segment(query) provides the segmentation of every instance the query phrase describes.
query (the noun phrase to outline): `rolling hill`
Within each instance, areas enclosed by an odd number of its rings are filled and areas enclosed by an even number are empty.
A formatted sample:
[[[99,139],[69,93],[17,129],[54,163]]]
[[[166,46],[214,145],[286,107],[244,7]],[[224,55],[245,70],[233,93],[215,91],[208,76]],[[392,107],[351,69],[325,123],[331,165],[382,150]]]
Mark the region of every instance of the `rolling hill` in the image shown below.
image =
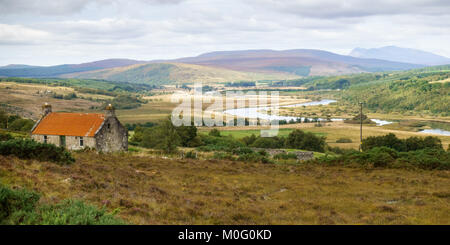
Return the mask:
[[[357,48],[353,49],[349,56],[352,56],[362,58],[371,58],[387,60],[399,62],[404,62],[416,64],[429,65],[441,65],[450,64],[450,58],[449,58],[420,50],[414,49],[395,47],[397,46],[386,46],[386,47],[366,49],[362,48]]]
[[[194,57],[189,57],[172,60],[143,61],[124,59],[111,59],[79,64],[67,64],[54,66],[40,67],[21,65],[16,65],[0,67],[0,77],[35,77],[40,78],[49,77],[103,79],[112,81],[154,84],[162,84],[192,82],[224,82],[248,80],[280,80],[319,75],[338,75],[355,73],[413,69],[423,67],[422,65],[389,61],[377,59],[368,59],[342,55],[320,50],[307,49],[283,50],[281,51],[267,50],[222,51],[207,53]]]
[[[11,65],[0,67],[0,76],[11,77],[55,77],[59,76],[63,74],[86,71],[118,67],[127,66],[135,64],[144,63],[144,61],[140,61],[127,59],[109,59],[79,64],[67,64],[52,66],[38,66],[16,65]]]
[[[148,63],[144,64],[138,64],[129,66],[106,69],[67,74],[65,74],[61,77],[70,78],[80,78],[101,79],[120,82],[143,83],[157,85],[175,83],[180,83],[205,82],[205,83],[250,80],[294,79],[299,77],[298,75],[282,72],[262,73],[237,71],[228,69],[210,67],[198,65],[177,63]]]
[[[262,71],[267,72],[279,71],[288,72],[303,76],[314,75],[334,75],[364,72],[369,72],[393,70],[404,70],[421,67],[420,65],[388,61],[384,60],[359,58],[337,54],[321,50],[305,49],[297,49],[295,50],[286,50],[282,51],[270,50],[221,51],[203,54],[196,57],[182,58],[171,61],[176,62],[194,64],[225,68],[234,70],[260,72]]]

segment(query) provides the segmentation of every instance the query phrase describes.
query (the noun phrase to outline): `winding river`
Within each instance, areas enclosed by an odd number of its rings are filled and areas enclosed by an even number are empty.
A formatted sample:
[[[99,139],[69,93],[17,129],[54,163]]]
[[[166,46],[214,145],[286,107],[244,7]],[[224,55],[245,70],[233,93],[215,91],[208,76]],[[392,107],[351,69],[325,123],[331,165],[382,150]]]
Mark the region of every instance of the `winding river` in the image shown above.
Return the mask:
[[[267,106],[265,107],[258,107],[240,108],[225,110],[224,113],[240,117],[244,117],[254,119],[258,118],[265,120],[284,120],[289,121],[293,120],[296,121],[299,117],[287,116],[273,115],[269,115],[268,112],[272,107]],[[326,99],[322,100],[295,104],[280,106],[278,108],[286,108],[295,107],[310,106],[327,105],[331,103],[337,102],[336,100]],[[450,136],[450,131],[446,131],[441,129],[427,129],[420,131],[420,133],[435,134],[437,135]],[[370,119],[377,124],[375,126],[382,126],[394,123],[390,121],[378,119]],[[331,121],[343,121],[343,118],[332,118]],[[318,121],[327,121],[323,118],[319,118]],[[300,117],[302,121],[306,118]],[[312,119],[311,117],[307,119]]]
[[[445,136],[450,136],[450,131],[448,131],[440,129],[425,129],[418,132],[421,133],[433,134]]]

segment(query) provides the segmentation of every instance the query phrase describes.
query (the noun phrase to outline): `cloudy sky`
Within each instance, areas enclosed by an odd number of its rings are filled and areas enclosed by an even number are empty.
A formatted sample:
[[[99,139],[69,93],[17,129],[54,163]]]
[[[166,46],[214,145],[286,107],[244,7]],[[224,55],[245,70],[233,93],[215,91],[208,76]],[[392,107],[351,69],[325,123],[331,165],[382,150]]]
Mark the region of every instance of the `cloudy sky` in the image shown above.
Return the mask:
[[[321,49],[347,55],[354,47],[370,48],[391,45],[419,49],[450,57],[450,0],[411,0],[407,1],[391,0],[349,0],[345,1],[323,0],[110,0],[66,0],[62,1],[50,0],[0,0],[0,65],[15,64],[48,65],[67,63],[78,63],[110,58],[126,58],[143,60],[164,59],[193,56],[206,52],[221,50],[272,49],[278,50],[304,48]]]

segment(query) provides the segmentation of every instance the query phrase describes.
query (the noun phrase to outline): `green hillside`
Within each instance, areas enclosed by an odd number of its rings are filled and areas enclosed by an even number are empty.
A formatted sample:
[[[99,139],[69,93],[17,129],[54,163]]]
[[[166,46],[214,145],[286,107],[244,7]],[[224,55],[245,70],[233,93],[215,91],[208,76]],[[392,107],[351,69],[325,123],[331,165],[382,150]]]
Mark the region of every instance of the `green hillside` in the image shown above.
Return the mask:
[[[365,73],[352,75],[336,76],[317,76],[279,82],[272,84],[275,86],[302,86],[306,87],[311,91],[316,91],[321,94],[323,90],[333,90],[333,94],[339,98],[340,103],[347,104],[356,104],[360,101],[364,101],[367,108],[373,112],[403,112],[408,111],[421,112],[444,116],[450,115],[449,111],[450,99],[450,65],[445,65],[441,66],[437,66],[398,72]]]
[[[261,73],[235,71],[227,69],[210,67],[198,65],[171,63],[150,63],[146,64],[140,64],[122,67],[77,73],[66,74],[62,77],[72,78],[101,79],[119,82],[144,83],[154,85],[193,82],[201,82],[210,83],[249,80],[266,80],[289,79],[299,78],[299,76],[293,74],[289,74],[285,72]]]

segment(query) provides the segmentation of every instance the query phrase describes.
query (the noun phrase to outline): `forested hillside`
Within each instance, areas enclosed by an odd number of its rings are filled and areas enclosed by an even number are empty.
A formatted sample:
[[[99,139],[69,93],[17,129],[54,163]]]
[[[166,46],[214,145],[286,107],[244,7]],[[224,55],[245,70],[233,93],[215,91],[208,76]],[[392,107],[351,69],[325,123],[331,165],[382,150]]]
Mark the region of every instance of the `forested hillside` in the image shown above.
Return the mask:
[[[360,101],[365,102],[368,109],[379,112],[403,112],[407,111],[424,112],[445,116],[449,116],[450,94],[450,65],[423,68],[400,72],[362,73],[362,74],[339,76],[319,76],[278,82],[271,84],[274,86],[302,86],[311,91],[331,90],[338,91],[333,93],[340,99],[340,103],[355,104]]]

